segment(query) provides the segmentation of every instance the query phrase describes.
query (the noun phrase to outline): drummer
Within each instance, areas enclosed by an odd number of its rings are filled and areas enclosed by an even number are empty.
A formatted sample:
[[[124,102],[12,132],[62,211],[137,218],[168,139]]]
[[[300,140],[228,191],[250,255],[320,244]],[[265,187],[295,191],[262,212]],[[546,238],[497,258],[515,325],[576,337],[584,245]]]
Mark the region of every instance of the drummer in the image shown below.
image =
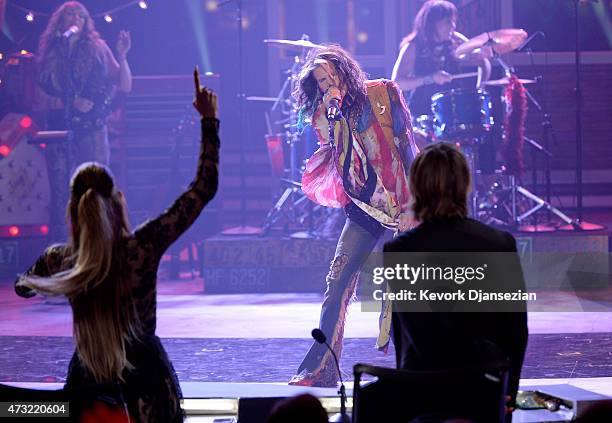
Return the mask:
[[[463,34],[455,31],[458,12],[454,4],[444,0],[428,0],[422,6],[415,18],[412,32],[401,41],[399,54],[393,69],[392,79],[398,83],[403,91],[413,118],[423,115],[431,115],[431,96],[437,92],[462,87],[480,87],[484,81],[488,80],[491,72],[491,66],[489,60],[485,58],[485,54],[471,54],[469,58],[458,59],[455,54],[457,47],[468,40]],[[468,79],[453,79],[452,75],[457,75],[460,71],[460,65],[478,65],[478,75]]]

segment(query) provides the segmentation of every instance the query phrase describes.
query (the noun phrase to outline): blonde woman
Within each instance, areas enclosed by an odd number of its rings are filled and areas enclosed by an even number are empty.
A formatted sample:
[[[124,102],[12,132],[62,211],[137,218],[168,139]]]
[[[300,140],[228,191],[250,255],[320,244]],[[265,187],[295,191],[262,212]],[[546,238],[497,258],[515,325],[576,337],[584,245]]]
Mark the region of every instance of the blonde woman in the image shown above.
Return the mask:
[[[77,169],[72,179],[67,213],[71,229],[69,244],[50,246],[30,269],[16,281],[16,292],[24,298],[38,293],[64,295],[69,299],[73,314],[73,327],[76,349],[69,367],[66,386],[70,389],[94,385],[111,385],[119,389],[132,417],[141,422],[175,422],[184,420],[180,404],[181,392],[175,371],[159,339],[156,335],[156,274],[163,253],[196,219],[204,207],[215,195],[218,183],[219,144],[216,95],[210,90],[200,88],[197,70],[194,74],[196,89],[194,105],[202,117],[202,139],[196,176],[189,188],[160,216],[141,225],[132,233],[129,228],[126,204],[122,193],[118,191],[108,169],[97,163],[85,163]]]
[[[38,55],[39,67],[39,82],[42,89],[51,96],[60,99],[64,109],[67,127],[71,132],[71,153],[74,166],[87,161],[96,161],[105,165],[109,165],[110,153],[106,120],[111,112],[111,104],[116,90],[123,92],[131,91],[132,77],[127,55],[131,47],[130,32],[120,31],[114,54],[96,30],[89,11],[78,1],[69,1],[62,4],[52,15],[47,26],[40,39]]]

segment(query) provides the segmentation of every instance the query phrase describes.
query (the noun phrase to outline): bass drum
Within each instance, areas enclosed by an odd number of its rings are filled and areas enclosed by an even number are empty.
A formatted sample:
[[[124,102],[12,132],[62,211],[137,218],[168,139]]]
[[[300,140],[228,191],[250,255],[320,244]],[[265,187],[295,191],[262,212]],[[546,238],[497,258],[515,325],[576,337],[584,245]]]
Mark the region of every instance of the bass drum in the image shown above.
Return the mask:
[[[454,89],[449,91],[438,93],[432,96],[433,128],[436,137],[446,140],[453,140],[479,137],[490,130],[494,124],[491,97],[487,91],[479,89]]]

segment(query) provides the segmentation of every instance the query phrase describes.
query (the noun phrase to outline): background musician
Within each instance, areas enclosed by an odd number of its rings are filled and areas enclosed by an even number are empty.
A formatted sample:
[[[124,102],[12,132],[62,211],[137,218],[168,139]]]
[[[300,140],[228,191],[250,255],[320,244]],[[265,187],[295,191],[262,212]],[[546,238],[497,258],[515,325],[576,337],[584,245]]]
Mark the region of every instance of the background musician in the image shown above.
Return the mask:
[[[485,58],[484,52],[479,54],[472,54],[467,58],[458,58],[455,53],[458,46],[467,41],[466,37],[455,30],[458,14],[457,9],[453,3],[445,0],[428,0],[423,5],[415,17],[413,31],[401,41],[399,54],[393,69],[392,79],[398,83],[404,92],[411,114],[415,118],[424,114],[431,114],[431,96],[437,92],[459,87],[460,80],[453,80],[452,75],[459,74],[461,66],[470,64],[478,65],[479,69],[476,84],[472,85],[472,79],[465,79],[474,87],[478,87],[485,81],[489,79],[491,68],[490,62]]]

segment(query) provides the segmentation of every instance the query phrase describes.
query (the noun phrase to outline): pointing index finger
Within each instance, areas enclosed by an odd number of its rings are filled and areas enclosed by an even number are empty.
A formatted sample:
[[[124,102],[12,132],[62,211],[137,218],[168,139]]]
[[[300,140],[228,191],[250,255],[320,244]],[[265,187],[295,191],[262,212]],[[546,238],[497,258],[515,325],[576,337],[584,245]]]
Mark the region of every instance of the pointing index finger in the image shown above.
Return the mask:
[[[196,65],[194,72],[194,81],[195,85],[196,93],[199,93],[201,89],[199,75],[199,71],[197,66]]]

